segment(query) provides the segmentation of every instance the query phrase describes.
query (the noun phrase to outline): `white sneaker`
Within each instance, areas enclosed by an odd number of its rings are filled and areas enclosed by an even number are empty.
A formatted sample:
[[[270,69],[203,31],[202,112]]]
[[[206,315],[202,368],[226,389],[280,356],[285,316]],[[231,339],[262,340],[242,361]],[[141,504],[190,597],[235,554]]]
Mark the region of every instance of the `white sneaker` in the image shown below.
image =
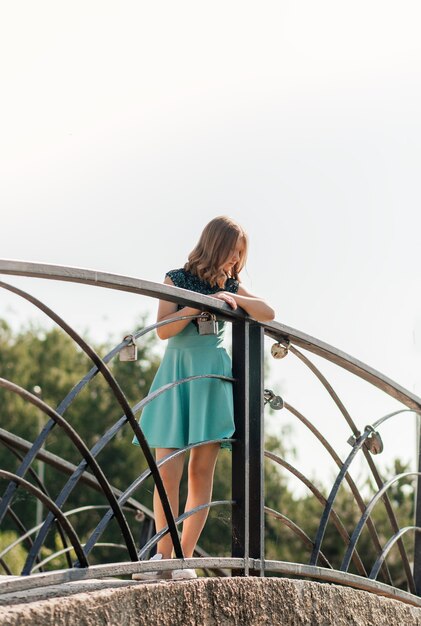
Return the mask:
[[[175,580],[189,579],[193,579],[197,578],[197,574],[195,570],[196,569],[177,569],[172,571],[172,579]]]
[[[140,572],[132,574],[132,579],[135,580],[150,580],[148,581],[171,579],[171,571],[169,570],[166,571],[162,570],[160,571],[156,571]],[[157,553],[148,561],[157,561],[162,559],[162,553]]]

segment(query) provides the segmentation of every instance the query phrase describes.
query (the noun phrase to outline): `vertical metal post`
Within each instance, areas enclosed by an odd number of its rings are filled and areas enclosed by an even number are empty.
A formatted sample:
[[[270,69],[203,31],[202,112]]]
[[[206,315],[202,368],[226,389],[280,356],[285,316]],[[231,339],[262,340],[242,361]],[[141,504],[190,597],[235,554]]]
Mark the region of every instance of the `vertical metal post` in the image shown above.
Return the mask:
[[[264,397],[264,375],[263,368],[264,346],[264,329],[256,323],[250,323],[249,328],[249,430],[249,520],[249,558],[259,559],[262,564],[260,570],[250,572],[255,575],[264,575],[263,565],[264,561],[264,418]]]
[[[421,596],[421,533],[417,532],[415,533],[414,548],[414,568],[413,572],[416,591],[417,595]],[[421,527],[421,477],[418,475],[415,499],[415,524],[417,527]],[[421,436],[420,417],[417,413],[416,417],[417,439],[418,472],[421,472]]]
[[[248,395],[249,391],[249,335],[248,328],[250,323],[242,318],[233,322],[232,333],[232,356],[233,376],[236,380],[233,384],[235,432],[234,436],[237,440],[232,446],[232,498],[235,503],[232,510],[232,556],[245,559],[245,570],[233,570],[231,574],[241,576],[248,575],[249,494],[248,465],[249,435],[249,421],[248,417],[249,407]]]

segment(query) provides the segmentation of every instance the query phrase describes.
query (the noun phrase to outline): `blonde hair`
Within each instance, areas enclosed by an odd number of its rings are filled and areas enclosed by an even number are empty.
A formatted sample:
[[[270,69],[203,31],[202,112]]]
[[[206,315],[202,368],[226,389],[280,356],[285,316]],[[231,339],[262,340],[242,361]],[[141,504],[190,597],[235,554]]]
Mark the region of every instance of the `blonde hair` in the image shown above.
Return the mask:
[[[236,246],[238,241],[242,239],[243,245],[239,260],[231,270],[231,277],[239,281],[239,274],[246,263],[248,244],[248,236],[241,226],[226,216],[219,216],[210,221],[205,227],[197,244],[188,257],[188,261],[183,268],[203,280],[209,282],[212,287],[216,285],[223,289],[228,277],[223,268]]]

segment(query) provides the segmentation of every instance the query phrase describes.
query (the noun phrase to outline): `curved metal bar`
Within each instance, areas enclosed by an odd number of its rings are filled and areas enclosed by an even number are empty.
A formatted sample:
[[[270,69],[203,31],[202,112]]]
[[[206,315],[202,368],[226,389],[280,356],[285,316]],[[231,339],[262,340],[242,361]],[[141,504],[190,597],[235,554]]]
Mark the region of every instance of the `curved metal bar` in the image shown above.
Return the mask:
[[[400,538],[398,538],[398,548],[402,559],[402,563],[404,567],[405,573],[409,588],[412,593],[416,593],[416,587],[414,577],[405,547]],[[399,525],[397,520],[391,503],[387,493],[384,493],[383,501],[392,529],[395,534],[399,532]],[[364,445],[362,450],[377,485],[378,489],[381,489],[384,483],[380,476],[373,459],[370,453]],[[375,422],[373,426],[375,429],[389,419],[406,411],[415,413],[420,415],[420,412],[413,409],[407,410],[398,410],[384,416]]]
[[[44,427],[39,435],[28,451],[21,465],[16,472],[18,476],[24,476],[29,467],[34,459],[39,453],[50,432],[55,427],[55,420],[50,420]],[[100,372],[98,368],[95,364],[89,371],[73,388],[60,403],[56,410],[58,414],[63,415],[73,401],[87,384]],[[155,323],[132,333],[136,339],[161,326],[171,323],[175,320],[192,319],[199,317],[197,314],[192,316],[184,316]],[[0,524],[4,516],[6,510],[12,499],[17,487],[15,483],[10,483],[7,488],[2,500],[0,502]],[[104,363],[108,363],[124,346],[128,344],[129,340],[125,340],[112,349],[103,359]]]
[[[65,512],[64,515],[67,517],[69,517],[76,514],[88,511],[95,511],[105,509],[109,510],[109,505],[105,504],[102,505],[98,504],[94,504],[92,505],[85,505],[78,507],[75,508]],[[128,511],[133,512],[133,509],[129,508],[130,507],[126,507],[124,508]]]
[[[40,479],[37,473],[36,473],[31,466],[29,470],[31,476],[40,489],[51,499],[51,497],[46,487]],[[10,445],[6,442],[2,441],[3,445],[13,454],[22,461],[23,459],[22,455]],[[67,546],[65,535],[59,524],[55,518],[57,525],[57,529],[64,548],[68,547]],[[29,538],[30,548],[32,550],[33,543],[31,538]],[[72,561],[68,560],[68,566],[71,567],[71,562]]]
[[[127,544],[130,555],[136,550],[133,538],[124,516],[118,505],[117,501],[106,478],[97,462],[91,454],[83,441],[78,434],[63,417],[57,414],[52,408],[39,398],[13,383],[0,377],[0,387],[7,389],[33,404],[47,415],[56,421],[88,463],[101,486],[104,494],[107,498],[116,514],[122,532]],[[29,573],[25,566],[23,574]]]
[[[113,512],[109,507],[108,510],[90,536],[87,541],[84,548],[86,554],[88,554],[95,544],[98,539],[102,534],[113,517]],[[234,442],[234,439],[218,439],[209,441],[196,443],[174,451],[163,457],[157,462],[157,467],[159,468],[169,461],[194,448],[202,446],[211,443]],[[124,505],[133,492],[138,489],[141,485],[151,474],[150,468],[147,468],[142,474],[133,481],[121,495],[119,499],[120,506]]]
[[[12,576],[13,575],[12,572],[8,566],[2,558],[0,558],[0,564],[3,568],[6,573],[6,575]]]
[[[77,466],[42,448],[38,453],[36,458],[43,461],[52,467],[66,474],[72,474],[77,470]],[[8,432],[0,427],[0,441],[7,442],[9,446],[28,451],[31,447],[31,443],[24,439]],[[83,483],[96,490],[102,492],[102,490],[95,476],[86,471],[82,475],[80,479]],[[152,516],[152,511],[133,498],[129,498],[126,504],[132,510],[141,512],[148,516]],[[123,493],[119,489],[112,487],[114,493],[117,497]],[[109,506],[103,505],[107,508]]]
[[[365,510],[353,532],[349,546],[345,555],[340,570],[347,571],[352,553],[360,536],[367,519],[371,514],[374,507],[379,500],[389,488],[393,484],[398,481],[409,476],[421,476],[421,472],[406,472],[398,475],[387,481],[377,493],[373,497],[368,504]]]
[[[354,434],[358,436],[360,434],[356,425],[348,411],[336,392],[325,376],[321,372],[306,356],[297,349],[290,345],[290,351],[308,367],[318,379],[334,401],[350,427]]]
[[[294,347],[290,346],[291,352],[305,364],[317,377],[328,392],[338,407],[356,437],[361,434],[357,428],[349,413],[329,382],[316,366],[304,355]],[[405,548],[402,542],[399,540],[398,545],[408,583],[412,592],[415,592],[415,584],[411,568]],[[369,452],[364,445],[363,452],[372,474],[379,489],[383,482]],[[384,502],[389,521],[394,532],[399,531],[399,526],[393,508],[387,495],[384,497]],[[404,411],[396,411],[377,421],[373,427],[376,428],[385,421],[391,417]],[[421,412],[413,409],[406,409],[406,411],[412,411],[421,415]]]
[[[63,555],[66,554],[66,558],[70,552],[74,548],[70,547],[65,547],[67,548],[62,549],[47,557],[40,563],[36,565],[33,569],[33,573],[40,569],[41,566],[45,566],[46,564]],[[122,549],[126,549],[126,544],[104,543],[97,543],[95,547],[106,547]]]
[[[48,491],[36,472],[33,468],[29,468],[29,472],[31,477],[41,490],[48,496],[50,496]],[[8,449],[16,458],[22,460],[22,455],[10,445],[6,441],[1,441],[4,447]]]
[[[38,452],[37,457],[53,467],[65,473],[72,474],[78,467],[43,449]],[[0,440],[5,441],[12,446],[15,446],[27,452],[31,447],[31,443],[0,428]],[[130,496],[125,502],[125,506],[130,507],[131,511],[143,513],[148,519],[152,519],[153,515],[152,511]],[[86,471],[79,479],[94,489],[100,489],[96,478]],[[64,513],[66,516],[85,509],[89,510],[90,508],[109,509],[109,505],[88,505],[85,507],[80,507]],[[22,535],[14,543],[18,544],[27,538],[25,526],[21,525]],[[208,557],[209,555],[197,545],[195,554],[201,557]],[[30,530],[28,534],[31,535],[42,527],[42,523]],[[123,492],[113,487],[113,490],[116,496],[121,496]],[[227,576],[226,572],[220,570],[218,575]],[[234,442],[234,438],[223,441]],[[13,513],[13,509],[9,509],[9,514]],[[29,538],[32,546],[32,540]]]
[[[369,431],[365,431],[356,441],[352,449],[347,458],[344,462],[331,490],[324,510],[321,519],[317,533],[313,550],[310,561],[310,565],[316,565],[320,549],[324,536],[326,528],[336,495],[349,468],[353,460],[364,443],[370,433]]]
[[[277,322],[261,323],[265,330],[266,335],[270,337],[276,341],[285,340],[309,351],[339,366],[373,385],[410,408],[420,409],[421,405],[421,398],[378,371],[359,360],[344,352],[339,350],[334,347],[307,334]]]
[[[0,259],[0,274],[31,277],[78,283],[137,294],[188,306],[194,304],[196,308],[203,310],[211,310],[222,315],[225,319],[237,319],[246,317],[243,312],[235,311],[228,305],[220,300],[185,289],[155,282],[93,270],[29,262]]]
[[[376,581],[353,574],[343,572],[320,567],[280,561],[266,560],[264,564],[265,571],[270,571],[279,572],[288,576],[296,576],[316,579],[320,581],[333,583],[354,588],[373,593],[406,603],[421,608],[421,598],[417,596],[387,584]],[[254,568],[258,569],[262,567],[262,562],[256,558]]]
[[[277,455],[271,452],[265,450],[264,453],[265,456],[286,469],[302,482],[315,496],[320,503],[325,506],[327,501],[325,497],[311,481],[292,465]],[[350,537],[346,529],[338,515],[334,509],[332,509],[331,516],[334,524],[345,544],[348,545]],[[355,551],[353,555],[353,559],[356,567],[360,574],[360,575],[367,576],[367,572],[357,551]],[[311,541],[311,548],[315,547],[313,541]]]
[[[31,547],[32,545],[31,535],[37,532],[37,531],[41,526],[43,524],[39,524],[28,530],[22,525],[24,532],[24,534],[20,536],[14,541],[10,544],[4,548],[0,554],[0,558],[5,555],[15,547],[20,544],[27,539],[31,541]],[[62,514],[66,516],[65,512]],[[12,511],[12,509],[9,510]]]
[[[22,526],[24,534],[20,536],[13,542],[4,548],[0,554],[0,559],[17,546],[27,539],[31,540],[31,535],[35,534],[42,526],[42,522],[28,530]],[[78,513],[92,510],[105,509],[109,509],[109,505],[86,505],[64,512],[62,511],[63,515],[67,518]],[[70,566],[72,566],[72,562],[70,559]],[[70,550],[72,548],[66,545],[65,547],[69,547]],[[38,569],[39,564],[37,564]]]
[[[412,593],[416,593],[416,586],[412,570],[404,544],[399,537],[397,543],[409,588]],[[378,488],[381,489],[384,483],[380,475],[369,450],[364,444],[362,451]],[[399,525],[391,503],[388,494],[384,493],[383,501],[392,530],[395,534],[399,532]],[[389,419],[404,412],[410,412],[421,415],[420,410],[410,409],[404,409],[395,411],[386,415],[379,419],[373,424],[372,428],[376,429],[382,424]]]
[[[304,544],[308,547],[312,548],[314,544],[308,535],[297,525],[289,518],[279,512],[274,510],[269,507],[265,506],[264,509],[265,513],[279,520],[286,526],[292,530],[295,535],[299,537]],[[326,567],[333,568],[329,561],[321,551],[320,556],[321,560],[323,561]]]
[[[12,508],[8,508],[7,513],[12,518],[19,530],[25,534],[27,530],[22,522],[13,510]],[[12,447],[3,441],[2,440],[3,445],[11,452],[16,456],[20,456]],[[36,473],[32,469],[31,475],[34,479],[38,481],[38,485],[42,484],[38,477]],[[0,552],[0,560],[9,550],[7,549]],[[32,539],[27,536],[29,548],[33,545]],[[46,495],[49,496],[48,492]],[[0,501],[1,502],[2,497]]]
[[[0,554],[0,563],[3,563],[2,557],[6,555],[16,545],[24,541],[28,541],[29,550],[33,544],[32,540],[28,533],[27,529],[21,520],[11,507],[7,512],[8,515],[13,521],[22,534],[13,542],[4,548]],[[4,563],[4,564],[8,570],[7,565]],[[9,574],[12,574],[11,570]]]
[[[155,460],[145,437],[131,410],[128,402],[121,388],[107,366],[92,348],[66,323],[54,312],[37,299],[23,291],[0,281],[0,286],[25,299],[33,304],[59,325],[81,348],[90,358],[100,371],[113,392],[116,399],[122,408],[130,423],[145,456],[147,463],[151,467],[153,476],[162,505],[164,514],[169,526],[176,556],[182,558],[183,552],[176,529],[172,512],[162,481],[156,466]],[[116,516],[127,545],[130,556],[134,559],[136,551],[132,535],[122,512],[118,510],[117,502],[104,476],[103,478],[104,492],[112,507],[116,509]],[[54,414],[59,417],[57,413]]]
[[[219,378],[232,383],[234,379],[217,375],[199,375],[201,376],[191,377],[177,381],[159,389],[139,402],[133,409],[135,413],[139,411],[149,402],[169,388],[195,379],[199,379],[208,377],[215,378]],[[102,450],[106,442],[110,440],[111,436],[114,436],[119,429],[127,420],[124,415],[95,445],[90,452],[97,454]],[[43,529],[37,537],[37,545],[32,553],[36,554],[42,544],[42,540],[49,528],[55,516],[49,514],[44,523]],[[82,460],[81,464],[77,467],[70,464],[66,463],[66,470],[68,464],[73,470],[73,475],[70,480],[83,476],[83,471],[87,464],[85,460]],[[151,513],[136,501],[136,508],[140,509],[150,515]],[[45,461],[49,463],[51,454],[44,451],[39,454],[46,456]],[[27,443],[29,447],[29,442],[20,439],[16,442],[23,446]],[[146,471],[144,478],[150,476],[150,471]],[[55,504],[64,504],[58,499]],[[124,502],[128,502],[130,498],[125,497]],[[55,465],[59,461],[54,457]],[[220,440],[220,442],[225,441],[235,441],[234,440]],[[60,460],[60,466],[64,462]],[[122,493],[117,491],[120,495]],[[47,521],[49,524],[47,528]],[[33,560],[30,565],[32,566]]]
[[[394,411],[391,413],[387,414],[374,422],[372,426],[374,430],[378,430],[376,429],[383,423],[392,417],[393,417],[402,413],[407,413],[405,412],[413,413],[421,417],[421,408],[420,410],[410,409],[402,409]]]
[[[284,402],[284,408],[289,411],[299,419],[316,437],[327,451],[341,470],[343,469],[343,462],[329,443],[318,430],[315,426],[296,409],[291,404]],[[365,509],[365,503],[362,498],[356,485],[347,470],[344,473],[344,477],[362,513]],[[370,518],[367,525],[376,549],[380,553],[382,549],[374,524]],[[389,571],[385,563],[384,568],[385,577],[392,583]]]
[[[184,513],[175,519],[176,525],[178,525],[185,521],[187,518],[204,509],[211,508],[215,506],[228,505],[232,506],[236,503],[232,500],[224,500],[220,501],[215,501],[200,505]],[[168,533],[168,525],[155,534],[145,545],[138,553],[139,559],[140,561],[143,556],[149,552],[149,551],[164,535]]]
[[[0,583],[0,595],[13,592],[39,588],[50,585],[97,578],[105,578],[111,576],[122,576],[141,571],[150,571],[154,569],[170,569],[179,568],[180,566],[213,570],[228,569],[244,569],[245,559],[241,558],[219,557],[198,557],[186,559],[170,559],[156,563],[148,561],[124,562],[109,564],[93,565],[86,569],[77,568],[52,572],[36,574],[29,577],[12,577],[3,579]]]
[[[4,470],[0,470],[0,478],[17,481],[25,490],[31,493],[41,501],[49,510],[53,512],[66,532],[70,542],[74,549],[76,554],[85,568],[90,565],[89,564],[83,552],[83,550],[76,533],[71,524],[66,518],[61,511],[50,498],[45,495],[42,491],[24,479]]]
[[[414,577],[405,547],[400,538],[398,540],[398,546],[409,588],[412,593],[416,593],[416,587]],[[381,488],[384,483],[380,476],[370,453],[364,445],[363,449],[363,453],[375,480],[378,488]],[[383,498],[383,501],[393,532],[398,532],[399,528],[399,525],[393,510],[388,494],[386,493]],[[384,561],[383,566],[386,565]]]
[[[14,544],[20,542],[22,538],[27,539],[28,537],[27,533],[28,533],[27,529],[24,525],[21,520],[13,510],[12,508],[9,508],[8,513],[17,527],[23,534],[20,538],[5,548],[3,550],[0,554],[0,558],[9,551],[11,545],[14,548]],[[30,548],[32,545],[32,541],[29,537],[28,542]]]
[[[0,273],[9,275],[33,277],[62,281],[87,284],[100,287],[144,295],[190,306],[195,305],[199,308],[213,311],[228,319],[238,319],[246,317],[240,310],[234,311],[226,304],[214,298],[175,287],[140,279],[87,269],[32,262],[0,259]],[[268,335],[276,340],[287,339],[296,345],[304,348],[332,362],[366,380],[389,395],[399,400],[407,406],[418,410],[421,406],[421,398],[409,391],[371,367],[326,343],[297,330],[277,322],[260,323]]]
[[[145,407],[149,403],[166,391],[178,385],[192,381],[210,378],[221,379],[226,381],[233,382],[232,378],[212,374],[192,376],[170,383],[156,390],[144,398],[133,407],[132,411],[134,415]],[[56,500],[57,506],[62,507],[72,492],[87,467],[87,462],[83,459],[62,489]],[[95,444],[90,451],[94,459],[100,453],[109,442],[120,430],[127,422],[127,416],[122,416]],[[50,515],[45,518],[44,524],[34,543],[34,547],[30,554],[31,560],[27,565],[32,567],[33,559],[40,549],[50,528],[54,518]],[[112,508],[110,518],[114,517],[114,512]],[[121,496],[117,501],[120,506],[121,503]],[[88,540],[87,546],[91,545]]]
[[[237,558],[227,557],[217,557],[215,558],[196,558],[168,560],[164,563],[151,564],[147,561],[127,562],[108,564],[93,565],[86,569],[75,569],[63,571],[47,572],[27,577],[12,577],[0,582],[0,594],[13,593],[30,589],[38,589],[46,586],[84,580],[106,578],[112,576],[127,576],[140,571],[151,571],[151,568],[167,570],[181,567],[214,570],[223,568],[230,569],[244,570],[247,560],[247,565],[250,569],[281,573],[289,577],[294,576],[309,578],[351,587],[403,602],[411,606],[421,608],[421,598],[398,588],[353,574],[338,571],[325,568],[281,561]]]
[[[392,536],[385,545],[382,554],[378,557],[371,570],[369,576],[370,579],[376,580],[379,571],[383,562],[391,549],[397,541],[399,539],[405,534],[409,531],[421,532],[421,527],[413,526],[408,526],[410,527],[405,527],[399,530],[399,532]]]

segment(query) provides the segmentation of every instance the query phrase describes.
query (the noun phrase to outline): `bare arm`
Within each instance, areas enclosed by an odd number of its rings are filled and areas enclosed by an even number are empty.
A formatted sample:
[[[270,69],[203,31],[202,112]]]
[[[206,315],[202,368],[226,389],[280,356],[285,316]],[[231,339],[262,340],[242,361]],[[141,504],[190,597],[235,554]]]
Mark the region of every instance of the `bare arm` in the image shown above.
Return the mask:
[[[265,322],[274,320],[275,312],[273,308],[262,299],[253,295],[248,292],[240,285],[237,293],[228,293],[235,302],[236,306],[233,307],[239,306],[245,310],[247,314],[257,321]]]
[[[225,292],[218,292],[211,295],[216,298],[224,301],[235,310],[239,306],[245,310],[255,320],[264,322],[273,320],[275,316],[274,310],[262,299],[252,295],[248,292],[240,285],[237,293]],[[177,311],[177,304],[160,299],[157,317],[157,321],[186,316],[200,314],[200,309],[187,306]],[[164,340],[176,335],[180,332],[189,324],[191,320],[180,320],[163,326],[157,329],[157,334],[160,339]],[[167,276],[164,281],[164,284],[174,286],[173,281]]]
[[[163,300],[160,300],[158,310],[157,321],[162,321],[167,319],[199,314],[201,310],[187,306],[177,311],[177,304]],[[191,320],[182,320],[162,326],[157,329],[157,334],[160,339],[164,340],[176,335],[184,329],[189,324]],[[164,284],[175,286],[172,280],[166,275],[164,282]]]

